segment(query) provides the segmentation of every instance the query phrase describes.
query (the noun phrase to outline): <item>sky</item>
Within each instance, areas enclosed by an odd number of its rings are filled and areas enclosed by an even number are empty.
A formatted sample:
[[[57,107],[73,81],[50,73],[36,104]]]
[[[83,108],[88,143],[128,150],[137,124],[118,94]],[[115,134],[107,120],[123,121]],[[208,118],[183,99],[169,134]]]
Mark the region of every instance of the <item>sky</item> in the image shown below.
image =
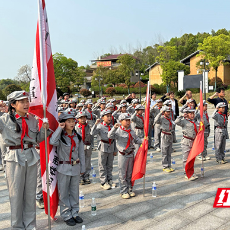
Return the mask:
[[[195,0],[191,1],[179,0],[116,0],[112,1],[104,0],[46,0],[46,7],[48,18],[52,50],[53,54],[57,52],[64,54],[67,57],[76,60],[80,66],[90,64],[90,61],[105,53],[128,53],[133,51],[133,50],[169,40],[173,37],[179,37],[186,33],[209,32],[223,28],[230,30],[229,22],[230,16],[229,12],[230,8],[230,0],[222,0],[218,1],[214,0]],[[0,79],[10,78],[12,79],[17,76],[18,69],[22,66],[27,64],[32,66],[35,41],[36,26],[38,15],[38,0],[0,0]]]

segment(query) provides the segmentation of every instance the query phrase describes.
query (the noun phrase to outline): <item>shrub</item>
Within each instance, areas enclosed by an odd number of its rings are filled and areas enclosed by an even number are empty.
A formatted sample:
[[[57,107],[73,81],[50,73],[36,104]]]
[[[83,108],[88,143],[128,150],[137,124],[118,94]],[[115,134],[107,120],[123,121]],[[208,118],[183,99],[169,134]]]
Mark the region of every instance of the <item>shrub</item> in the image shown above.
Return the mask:
[[[82,88],[80,91],[80,94],[84,96],[85,97],[92,95],[91,94],[91,92],[87,89]]]
[[[116,89],[113,87],[108,87],[105,92],[111,96],[112,96],[116,93]]]
[[[128,88],[126,84],[124,83],[122,83],[118,85],[118,87],[127,88]]]
[[[22,90],[20,86],[13,84],[9,84],[11,85],[6,86],[2,91],[4,95],[5,96],[6,96],[15,91],[21,91]]]
[[[222,80],[220,79],[222,78],[217,77],[217,81],[216,82],[217,88],[221,87],[223,84]],[[210,83],[209,84],[213,86],[215,86],[215,77],[213,77],[210,81]]]
[[[140,88],[146,87],[146,84],[140,81],[138,81],[134,86],[134,88],[137,88],[142,87]]]
[[[121,87],[117,86],[119,87],[115,87],[116,93],[119,94],[127,94],[128,93],[128,89],[126,88]]]
[[[113,87],[113,84],[107,84],[106,88]]]

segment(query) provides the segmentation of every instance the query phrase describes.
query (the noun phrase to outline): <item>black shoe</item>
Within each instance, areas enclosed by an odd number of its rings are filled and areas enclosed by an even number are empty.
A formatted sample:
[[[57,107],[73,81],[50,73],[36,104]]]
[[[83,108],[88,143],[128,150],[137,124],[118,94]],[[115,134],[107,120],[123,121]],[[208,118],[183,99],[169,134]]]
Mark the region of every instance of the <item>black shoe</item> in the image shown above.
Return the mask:
[[[91,183],[90,179],[86,179],[84,180],[85,184],[91,184]]]
[[[44,209],[44,203],[43,198],[40,198],[42,199],[36,200],[36,204],[39,209]]]
[[[85,185],[85,181],[81,179],[80,181],[80,185]]]
[[[75,218],[72,218],[65,221],[65,223],[69,226],[75,226],[76,224],[75,220],[73,219]]]
[[[77,223],[82,223],[83,221],[83,219],[81,217],[77,216],[73,218],[76,224]]]

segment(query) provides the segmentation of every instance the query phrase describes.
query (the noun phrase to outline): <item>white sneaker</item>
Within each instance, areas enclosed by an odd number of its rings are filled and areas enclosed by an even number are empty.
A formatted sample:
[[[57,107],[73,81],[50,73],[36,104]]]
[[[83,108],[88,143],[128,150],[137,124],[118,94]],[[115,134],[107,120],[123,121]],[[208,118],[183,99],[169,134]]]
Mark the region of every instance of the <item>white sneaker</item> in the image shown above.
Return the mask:
[[[4,170],[3,165],[0,165],[0,171],[3,171]]]
[[[212,158],[208,156],[205,157],[206,160],[210,160]]]
[[[157,152],[161,152],[161,150],[159,147],[157,148],[156,149]]]
[[[112,187],[107,183],[103,184],[105,185],[101,185],[101,188],[105,189],[103,190],[108,190]]]

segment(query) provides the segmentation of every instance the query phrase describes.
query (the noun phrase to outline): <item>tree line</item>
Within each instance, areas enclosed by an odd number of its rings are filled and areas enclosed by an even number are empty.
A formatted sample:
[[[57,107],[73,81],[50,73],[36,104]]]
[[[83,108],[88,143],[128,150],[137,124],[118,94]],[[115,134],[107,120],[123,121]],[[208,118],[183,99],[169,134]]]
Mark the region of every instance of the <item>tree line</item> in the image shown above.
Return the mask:
[[[121,64],[116,69],[112,69],[99,66],[95,71],[92,80],[92,89],[99,86],[99,78],[101,86],[109,84],[114,87],[121,83],[125,83],[128,89],[134,84],[131,81],[131,74],[135,74],[136,69],[142,73],[143,73],[142,79],[148,79],[148,73],[144,71],[155,62],[159,62],[163,70],[161,75],[164,87],[172,84],[176,88],[178,83],[177,76],[177,70],[184,70],[187,75],[189,72],[189,67],[181,63],[179,61],[197,50],[201,50],[200,55],[203,60],[208,60],[209,64],[208,68],[213,68],[217,74],[218,68],[221,64],[228,65],[230,60],[230,30],[222,29],[215,31],[213,30],[209,33],[185,34],[180,37],[176,37],[172,38],[168,41],[143,48],[139,48],[133,54],[126,54],[118,57],[117,62]],[[84,84],[86,74],[86,70],[90,68],[89,66],[78,66],[78,62],[70,58],[65,57],[64,54],[56,53],[53,56],[54,67],[57,89],[58,93],[68,92],[70,93],[79,92],[80,86]],[[31,77],[31,67],[28,65],[23,65],[18,71],[17,75],[14,80],[10,79],[6,79],[0,80],[0,99],[6,99],[6,96],[11,92],[15,90],[29,90],[29,84]],[[107,53],[102,55],[104,57],[111,55],[111,53]],[[198,62],[196,66],[200,66]],[[216,73],[216,79],[218,77]]]

